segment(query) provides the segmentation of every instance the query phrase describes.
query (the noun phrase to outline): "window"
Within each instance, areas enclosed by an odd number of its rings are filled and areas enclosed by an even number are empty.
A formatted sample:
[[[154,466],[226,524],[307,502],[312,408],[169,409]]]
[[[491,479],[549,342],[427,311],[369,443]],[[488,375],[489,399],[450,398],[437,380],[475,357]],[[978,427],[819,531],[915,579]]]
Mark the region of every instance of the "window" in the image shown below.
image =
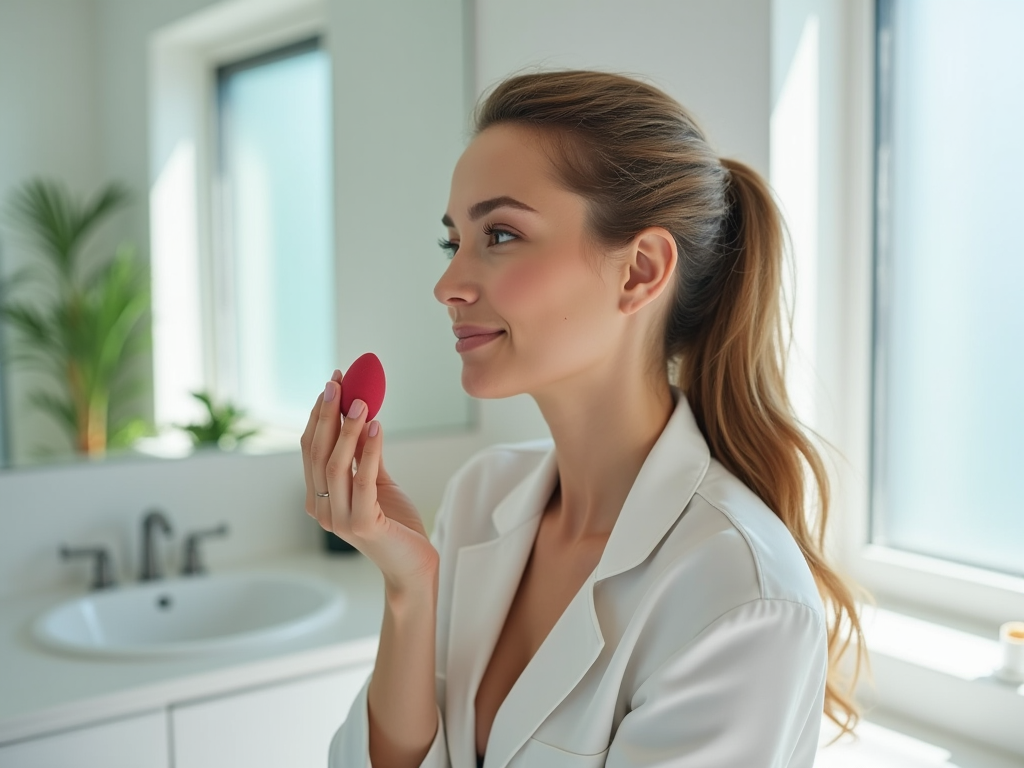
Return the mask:
[[[310,405],[310,394],[322,387],[325,374],[334,367],[335,339],[332,175],[329,58],[315,38],[217,69],[218,130],[216,244],[214,250],[214,367],[218,392],[245,408],[253,418],[275,425],[305,424]]]
[[[1024,4],[1011,0],[880,0],[877,10],[876,65],[876,199],[870,540],[875,544],[1016,576],[1024,576],[1024,245],[1019,224],[1024,218],[1024,144],[1024,49],[1018,42],[1024,23]]]

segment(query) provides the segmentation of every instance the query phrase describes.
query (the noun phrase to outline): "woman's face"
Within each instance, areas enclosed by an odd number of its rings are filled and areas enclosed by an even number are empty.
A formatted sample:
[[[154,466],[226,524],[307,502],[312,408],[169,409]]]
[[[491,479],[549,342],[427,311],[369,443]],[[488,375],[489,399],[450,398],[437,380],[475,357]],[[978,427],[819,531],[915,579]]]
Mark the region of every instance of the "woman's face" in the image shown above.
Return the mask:
[[[618,312],[619,287],[614,262],[605,258],[588,259],[584,249],[584,202],[580,197],[556,185],[549,162],[538,143],[538,135],[519,126],[496,125],[480,133],[465,150],[454,169],[445,223],[455,253],[434,289],[434,296],[446,306],[456,332],[463,325],[496,331],[495,336],[470,348],[464,341],[456,345],[463,362],[462,385],[469,395],[480,398],[501,398],[525,392],[537,395],[565,382],[580,383],[613,370],[613,353],[622,334],[624,316]]]

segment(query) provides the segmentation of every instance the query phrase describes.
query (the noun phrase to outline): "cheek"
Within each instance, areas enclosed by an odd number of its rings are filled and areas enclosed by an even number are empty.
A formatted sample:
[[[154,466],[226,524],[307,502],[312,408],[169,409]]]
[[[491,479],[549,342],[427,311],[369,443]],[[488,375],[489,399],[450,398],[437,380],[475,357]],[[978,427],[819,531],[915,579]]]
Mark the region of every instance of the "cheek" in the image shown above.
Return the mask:
[[[594,314],[599,312],[605,287],[594,273],[578,263],[551,258],[510,265],[493,285],[492,300],[495,308],[508,322],[515,337],[518,330],[521,340],[539,333],[547,336],[564,331],[572,334],[577,326],[593,328]]]
[[[508,266],[502,270],[498,279],[493,285],[492,299],[496,309],[514,326],[534,316],[540,304],[547,299],[553,282],[558,281],[551,268],[541,262],[524,260]]]

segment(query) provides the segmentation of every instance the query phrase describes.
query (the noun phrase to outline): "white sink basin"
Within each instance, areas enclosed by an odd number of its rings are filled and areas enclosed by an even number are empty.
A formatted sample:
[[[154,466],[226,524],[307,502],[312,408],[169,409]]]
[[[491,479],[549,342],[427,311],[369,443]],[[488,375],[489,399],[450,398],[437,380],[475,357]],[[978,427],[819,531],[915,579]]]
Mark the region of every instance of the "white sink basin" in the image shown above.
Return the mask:
[[[65,602],[42,614],[33,625],[33,636],[47,648],[92,656],[133,658],[214,653],[278,642],[307,634],[336,618],[344,609],[344,598],[332,585],[315,578],[282,574],[249,572],[173,578],[99,591]]]

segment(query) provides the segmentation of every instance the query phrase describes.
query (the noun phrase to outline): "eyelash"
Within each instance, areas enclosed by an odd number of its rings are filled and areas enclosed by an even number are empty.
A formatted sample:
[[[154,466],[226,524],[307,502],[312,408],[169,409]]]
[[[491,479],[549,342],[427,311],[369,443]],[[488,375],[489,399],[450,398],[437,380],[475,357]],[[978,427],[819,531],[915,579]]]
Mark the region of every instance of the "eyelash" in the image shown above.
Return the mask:
[[[439,246],[444,250],[448,251],[448,258],[452,259],[458,247],[458,244],[444,238],[438,240]],[[488,237],[497,233],[509,235],[513,237],[519,237],[513,233],[499,227],[494,227],[487,223],[483,228],[483,233]],[[497,246],[505,243],[496,243]]]

